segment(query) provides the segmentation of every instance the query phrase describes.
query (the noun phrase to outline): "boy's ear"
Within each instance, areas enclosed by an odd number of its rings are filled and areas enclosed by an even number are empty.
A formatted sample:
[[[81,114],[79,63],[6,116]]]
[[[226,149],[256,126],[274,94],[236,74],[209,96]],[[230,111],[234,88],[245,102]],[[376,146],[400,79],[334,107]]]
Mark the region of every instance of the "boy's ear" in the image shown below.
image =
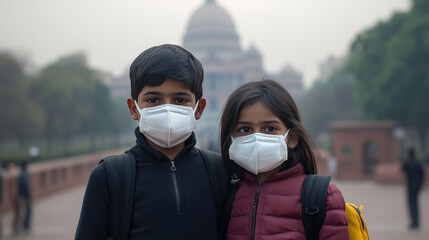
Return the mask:
[[[199,102],[197,103],[199,103],[195,112],[195,119],[198,120],[200,119],[204,110],[206,106],[206,99],[204,98],[200,98]]]
[[[291,149],[293,149],[297,146],[299,141],[299,137],[296,134],[290,133],[286,138],[287,147]]]
[[[137,109],[133,98],[129,97],[128,99],[127,97],[127,104],[130,111],[131,117],[132,115],[133,120],[138,120],[139,118],[139,113]]]

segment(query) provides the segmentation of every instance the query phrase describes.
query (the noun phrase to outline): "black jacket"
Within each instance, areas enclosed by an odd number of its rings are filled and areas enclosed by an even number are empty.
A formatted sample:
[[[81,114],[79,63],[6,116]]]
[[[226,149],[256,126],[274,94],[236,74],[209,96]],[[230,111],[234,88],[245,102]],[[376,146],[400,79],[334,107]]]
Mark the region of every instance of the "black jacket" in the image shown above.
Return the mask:
[[[136,158],[136,182],[133,214],[131,222],[130,239],[149,239],[202,240],[217,239],[216,215],[207,171],[201,156],[195,147],[196,141],[193,133],[185,142],[185,148],[178,154],[174,160],[175,171],[172,171],[172,163],[167,156],[155,150],[148,145],[144,137],[136,128],[137,145],[131,148],[131,152]],[[101,162],[92,172],[88,183],[83,202],[81,214],[75,239],[106,240],[109,227],[109,196],[107,178],[105,168]]]
[[[421,188],[423,183],[424,177],[424,171],[421,163],[419,163],[416,159],[412,158],[410,158],[404,163],[402,167],[402,171],[405,172],[407,180],[407,184],[408,190],[414,192],[418,192]]]

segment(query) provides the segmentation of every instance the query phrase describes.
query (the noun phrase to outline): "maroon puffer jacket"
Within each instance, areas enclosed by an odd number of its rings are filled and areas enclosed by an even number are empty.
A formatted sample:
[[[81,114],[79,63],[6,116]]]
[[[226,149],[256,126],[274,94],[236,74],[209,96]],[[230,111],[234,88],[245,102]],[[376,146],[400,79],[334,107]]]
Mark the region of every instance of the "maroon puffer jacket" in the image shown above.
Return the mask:
[[[258,240],[306,240],[302,217],[301,202],[301,191],[305,175],[303,166],[300,163],[295,166],[282,172],[276,173],[259,185],[254,176],[247,173],[244,176],[236,195],[232,206],[231,217],[228,228],[226,240],[247,240],[251,239]],[[326,210],[326,217],[322,228],[319,234],[319,240],[325,240],[329,239],[336,240],[340,240],[349,239],[347,225],[347,219],[345,213],[345,203],[342,195],[338,188],[331,183],[328,188]]]

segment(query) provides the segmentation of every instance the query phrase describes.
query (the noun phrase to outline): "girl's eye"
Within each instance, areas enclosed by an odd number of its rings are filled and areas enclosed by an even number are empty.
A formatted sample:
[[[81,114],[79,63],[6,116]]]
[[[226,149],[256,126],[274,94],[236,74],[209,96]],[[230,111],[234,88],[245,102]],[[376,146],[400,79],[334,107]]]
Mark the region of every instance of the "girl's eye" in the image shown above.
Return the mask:
[[[146,101],[149,103],[156,103],[160,101],[156,98],[148,98]]]
[[[238,132],[242,133],[246,133],[251,132],[251,129],[248,127],[242,127],[238,129]]]
[[[183,98],[177,98],[176,101],[176,103],[183,104],[187,103],[189,101],[187,99]]]
[[[266,127],[265,130],[267,132],[273,132],[278,130],[278,128],[274,127]]]

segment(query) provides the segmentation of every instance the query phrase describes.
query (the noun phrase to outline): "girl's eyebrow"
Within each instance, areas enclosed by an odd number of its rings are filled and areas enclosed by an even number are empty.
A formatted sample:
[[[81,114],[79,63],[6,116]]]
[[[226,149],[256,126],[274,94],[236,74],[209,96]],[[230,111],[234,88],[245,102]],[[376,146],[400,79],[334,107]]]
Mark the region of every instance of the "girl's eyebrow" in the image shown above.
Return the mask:
[[[280,121],[276,120],[268,120],[266,121],[262,121],[263,124],[277,124],[281,123]],[[257,121],[238,121],[237,124],[250,124],[254,123],[256,124],[259,122]]]

